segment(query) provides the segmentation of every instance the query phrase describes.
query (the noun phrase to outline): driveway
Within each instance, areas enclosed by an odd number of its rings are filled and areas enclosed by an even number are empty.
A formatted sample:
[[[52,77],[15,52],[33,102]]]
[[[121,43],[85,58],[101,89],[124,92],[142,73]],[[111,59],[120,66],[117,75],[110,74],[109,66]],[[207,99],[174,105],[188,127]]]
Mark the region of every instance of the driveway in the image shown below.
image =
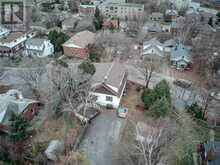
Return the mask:
[[[121,132],[124,127],[125,123],[125,120],[123,119],[118,118],[115,111],[107,110],[101,113],[97,118],[93,120],[85,136],[85,137],[80,146],[80,150],[84,151],[87,156],[89,160],[91,165],[119,165],[119,164],[115,158],[114,160],[113,151],[112,153],[113,147],[113,145],[118,143],[119,141]]]

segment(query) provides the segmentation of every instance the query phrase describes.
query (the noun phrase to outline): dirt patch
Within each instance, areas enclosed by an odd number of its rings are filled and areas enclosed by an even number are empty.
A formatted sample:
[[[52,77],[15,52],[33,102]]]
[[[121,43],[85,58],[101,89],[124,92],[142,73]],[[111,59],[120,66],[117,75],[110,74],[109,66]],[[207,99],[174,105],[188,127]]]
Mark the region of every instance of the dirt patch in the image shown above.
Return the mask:
[[[128,108],[129,112],[128,114],[128,118],[134,121],[144,119],[145,117],[144,107],[144,103],[142,102],[141,97],[143,90],[143,86],[141,86],[137,84],[130,82],[128,82],[127,87],[127,92],[126,96],[123,97],[122,101],[122,105],[127,108]]]

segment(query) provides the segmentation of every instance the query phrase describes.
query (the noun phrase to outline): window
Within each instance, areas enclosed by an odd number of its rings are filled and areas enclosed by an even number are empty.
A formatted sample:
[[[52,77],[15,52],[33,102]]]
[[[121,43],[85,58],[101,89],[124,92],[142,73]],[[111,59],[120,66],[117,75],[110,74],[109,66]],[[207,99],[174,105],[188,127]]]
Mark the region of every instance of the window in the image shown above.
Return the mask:
[[[106,96],[106,101],[108,101],[112,102],[113,100],[113,98],[109,96]]]

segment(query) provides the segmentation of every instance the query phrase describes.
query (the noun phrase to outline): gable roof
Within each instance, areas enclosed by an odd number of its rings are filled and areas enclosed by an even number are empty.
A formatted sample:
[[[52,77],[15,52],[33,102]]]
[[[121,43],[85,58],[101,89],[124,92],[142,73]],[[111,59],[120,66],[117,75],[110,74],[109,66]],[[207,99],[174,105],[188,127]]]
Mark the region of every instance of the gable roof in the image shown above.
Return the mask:
[[[23,97],[20,91],[16,90],[9,90],[8,92],[4,94],[0,94],[0,123],[5,124],[7,124],[10,118],[13,113],[18,114],[19,114],[23,113],[28,106],[29,105],[33,103],[38,103],[40,102],[30,99],[23,98]]]
[[[152,38],[151,40],[147,41],[146,40],[143,44],[143,54],[149,54],[145,52],[152,49],[154,49],[158,52],[157,55],[159,52],[160,57],[163,53],[163,48],[164,48],[163,44],[158,41],[157,38]]]
[[[31,38],[33,39],[28,39],[25,44],[28,46],[35,46],[39,47],[45,44],[44,43],[44,42],[49,40],[37,38]]]
[[[157,22],[153,22],[155,21],[151,22],[148,22],[144,24],[143,29],[144,30],[148,31],[149,32],[162,32],[162,28],[160,24]]]
[[[123,64],[114,62],[112,63],[96,63],[95,65],[96,69],[96,73],[93,75],[92,80],[94,84],[98,84],[105,83],[107,85],[109,85],[115,88],[120,89],[122,82],[126,73],[126,69]]]
[[[192,59],[191,50],[182,44],[177,44],[173,49],[172,47],[170,59],[172,61],[178,61],[183,60],[187,62],[192,62]]]
[[[24,34],[21,32],[13,32],[9,33],[6,37],[1,38],[0,41],[2,43],[9,43],[25,35],[26,34]]]
[[[95,34],[89,31],[84,31],[80,32],[76,34],[63,44],[64,47],[72,47],[85,48],[90,44],[94,43],[95,39]]]

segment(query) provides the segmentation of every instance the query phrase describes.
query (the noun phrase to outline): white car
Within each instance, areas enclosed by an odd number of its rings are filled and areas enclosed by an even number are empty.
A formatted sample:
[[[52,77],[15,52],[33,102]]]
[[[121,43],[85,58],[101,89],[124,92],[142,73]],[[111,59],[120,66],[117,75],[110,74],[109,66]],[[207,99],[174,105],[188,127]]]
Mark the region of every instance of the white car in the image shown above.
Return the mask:
[[[128,109],[123,107],[121,107],[117,109],[117,113],[120,118],[126,118],[126,117],[128,113]]]

